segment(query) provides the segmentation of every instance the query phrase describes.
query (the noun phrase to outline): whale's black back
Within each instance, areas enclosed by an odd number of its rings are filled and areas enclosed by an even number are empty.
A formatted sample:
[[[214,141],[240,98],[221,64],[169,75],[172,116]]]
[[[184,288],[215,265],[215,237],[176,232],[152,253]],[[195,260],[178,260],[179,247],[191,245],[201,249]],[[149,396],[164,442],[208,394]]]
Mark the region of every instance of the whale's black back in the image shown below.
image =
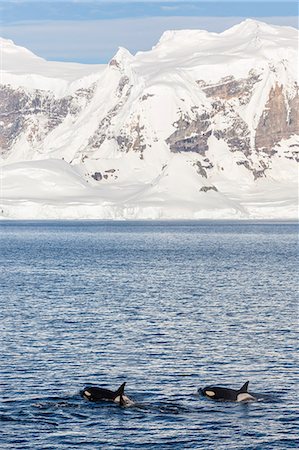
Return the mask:
[[[94,401],[99,400],[114,400],[116,396],[114,391],[107,389],[98,387],[88,386],[84,388],[83,393],[86,391],[91,394],[91,399]]]
[[[89,400],[90,401],[95,401],[93,402],[100,401],[113,401],[118,397],[120,397],[120,405],[122,402],[122,396],[124,392],[124,388],[126,383],[124,383],[115,391],[114,391],[104,388],[92,386],[86,386],[81,392],[81,396]]]
[[[233,389],[217,386],[208,386],[203,389],[200,390],[201,393],[206,396],[212,398],[216,400],[220,400],[237,401],[238,399],[238,395],[242,393],[247,393],[248,387],[249,382],[248,381],[238,390]]]
[[[239,392],[236,390],[228,388],[224,388],[215,386],[210,386],[212,387],[206,388],[206,390],[210,390],[215,393],[215,399],[224,400],[228,400],[235,401],[237,400],[237,396]]]

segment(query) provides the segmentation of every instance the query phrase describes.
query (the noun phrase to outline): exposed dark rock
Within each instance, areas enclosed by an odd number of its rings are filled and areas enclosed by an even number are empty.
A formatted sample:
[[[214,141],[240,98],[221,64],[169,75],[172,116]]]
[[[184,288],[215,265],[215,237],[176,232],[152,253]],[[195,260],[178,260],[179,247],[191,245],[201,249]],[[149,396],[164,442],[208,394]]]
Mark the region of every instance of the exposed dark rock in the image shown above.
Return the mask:
[[[256,179],[261,178],[265,176],[265,172],[266,168],[260,170],[252,169],[252,172],[255,180],[258,180]]]
[[[270,90],[269,98],[264,111],[260,119],[256,130],[255,141],[255,146],[258,151],[262,151],[269,154],[273,154],[273,147],[283,139],[287,139],[293,135],[299,134],[299,103],[298,88],[295,96],[291,99],[287,99],[283,91],[283,87],[277,84]]]
[[[236,164],[239,165],[245,165],[243,166],[249,170],[252,170],[250,164],[248,160],[243,160],[241,161],[237,161]]]
[[[124,75],[125,76],[122,76],[119,82],[119,84],[117,90],[117,94],[118,96],[122,96],[124,88],[129,85],[129,81],[130,81],[128,77]]]
[[[244,165],[245,168],[252,172],[253,176],[255,180],[257,179],[265,176],[265,172],[269,167],[261,160],[259,164],[260,164],[260,168],[255,168],[252,163],[248,160],[243,160],[241,161],[237,161],[237,165]]]
[[[110,60],[109,65],[109,66],[114,67],[112,66],[119,68],[120,68],[120,66],[119,62],[115,59],[114,58]]]
[[[127,152],[131,150],[136,152],[140,152],[140,158],[143,159],[143,153],[146,148],[145,140],[144,139],[143,132],[145,127],[139,123],[140,117],[137,118],[137,123],[132,123],[128,131],[127,130],[123,130],[122,134],[116,137],[116,140],[119,146],[120,150]]]
[[[145,127],[140,125],[139,121],[136,125],[131,128],[131,133],[132,133],[134,137],[132,145],[132,150],[143,153],[143,152],[146,148],[146,146],[142,132],[143,131]]]
[[[207,192],[211,190],[218,192],[218,189],[213,185],[211,186],[205,186],[201,187],[200,191],[203,192]]]
[[[193,165],[195,168],[196,166],[197,173],[202,176],[202,177],[207,178],[207,173],[205,169],[203,167],[200,161],[196,161]]]
[[[226,141],[231,151],[242,151],[245,156],[249,156],[252,152],[250,138],[250,132],[247,125],[240,116],[234,113],[230,121],[229,122],[229,126],[225,129],[219,130],[215,130],[213,134],[218,139],[222,139]]]
[[[148,94],[144,94],[141,98],[141,101],[145,101],[146,100],[150,97],[153,97],[154,95],[155,94],[146,93]]]
[[[208,159],[210,158],[205,158],[203,159],[204,165],[201,165],[205,168],[203,169],[212,169],[214,167],[213,163]]]
[[[179,120],[173,124],[176,130],[173,134],[168,137],[166,141],[169,146],[171,151],[175,153],[180,152],[196,152],[204,155],[208,149],[208,145],[207,142],[212,133],[212,131],[208,129],[211,123],[210,121],[210,117],[207,113],[203,113],[200,115],[197,114],[195,119],[190,118],[187,114],[181,116]]]
[[[48,133],[61,124],[68,114],[75,116],[79,113],[84,106],[83,97],[87,102],[91,99],[96,85],[91,86],[90,89],[81,89],[77,91],[71,96],[56,98],[50,91],[36,90],[28,92],[22,88],[15,89],[8,85],[2,85],[0,88],[0,103],[1,107],[0,120],[0,144],[2,156],[6,156],[20,135],[25,134],[28,143],[33,146],[36,143],[40,142],[46,137]]]
[[[253,88],[256,83],[260,81],[261,77],[252,71],[251,71],[248,78],[245,78],[236,80],[233,76],[229,76],[221,79],[217,84],[210,85],[206,84],[203,80],[196,81],[208,97],[216,97],[223,100],[229,100],[233,98],[237,98],[241,104],[246,104],[250,100]]]
[[[101,181],[103,177],[101,173],[102,172],[96,172],[90,176],[97,181]]]
[[[88,143],[88,147],[93,149],[100,148],[103,143],[106,139],[110,139],[113,137],[107,138],[107,131],[113,119],[121,109],[129,98],[131,90],[131,85],[125,91],[124,86],[128,84],[126,82],[121,91],[122,98],[114,107],[109,110],[107,114],[100,122],[95,132],[89,139]],[[118,142],[118,136],[114,139],[116,139],[121,149],[123,144]]]
[[[113,169],[108,169],[104,171],[103,178],[107,180],[109,179],[113,179],[115,180],[119,177],[116,174],[119,169],[115,169],[111,168]]]
[[[124,151],[128,151],[127,150],[131,144],[130,138],[126,135],[120,135],[116,137],[116,140],[120,149],[120,150]]]
[[[92,98],[96,89],[96,83],[92,83],[88,88],[83,88],[76,90],[73,96],[78,99],[83,99],[85,100],[85,104],[87,104]]]

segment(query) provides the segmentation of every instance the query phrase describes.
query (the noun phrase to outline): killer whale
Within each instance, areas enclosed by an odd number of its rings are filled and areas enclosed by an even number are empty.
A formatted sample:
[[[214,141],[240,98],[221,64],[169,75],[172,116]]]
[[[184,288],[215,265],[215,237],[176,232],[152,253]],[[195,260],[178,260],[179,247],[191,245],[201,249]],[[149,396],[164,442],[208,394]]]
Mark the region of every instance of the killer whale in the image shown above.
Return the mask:
[[[82,397],[92,402],[109,401],[119,404],[121,406],[128,406],[134,403],[124,394],[124,390],[126,383],[125,381],[116,391],[113,391],[105,388],[93,386],[86,386],[80,393]]]
[[[255,397],[248,393],[248,389],[249,381],[248,381],[240,388],[242,389],[236,390],[232,389],[218,386],[208,386],[202,389],[197,390],[204,396],[214,400],[231,401],[241,402],[244,401],[255,400]]]

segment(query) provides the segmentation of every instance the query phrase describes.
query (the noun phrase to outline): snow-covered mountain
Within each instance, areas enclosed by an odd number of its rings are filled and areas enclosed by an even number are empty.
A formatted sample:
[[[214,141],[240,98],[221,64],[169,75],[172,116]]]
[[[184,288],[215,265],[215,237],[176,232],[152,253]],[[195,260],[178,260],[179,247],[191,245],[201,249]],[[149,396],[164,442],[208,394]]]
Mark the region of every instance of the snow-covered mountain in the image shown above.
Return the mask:
[[[173,31],[165,32],[156,46],[149,51],[132,55],[122,47],[108,65],[84,65],[69,63],[48,62],[7,40],[1,39],[3,67],[0,86],[1,210],[2,217],[21,218],[272,218],[288,219],[297,217],[298,157],[299,148],[298,93],[298,30],[288,27],[272,26],[248,19],[220,34],[197,30]]]

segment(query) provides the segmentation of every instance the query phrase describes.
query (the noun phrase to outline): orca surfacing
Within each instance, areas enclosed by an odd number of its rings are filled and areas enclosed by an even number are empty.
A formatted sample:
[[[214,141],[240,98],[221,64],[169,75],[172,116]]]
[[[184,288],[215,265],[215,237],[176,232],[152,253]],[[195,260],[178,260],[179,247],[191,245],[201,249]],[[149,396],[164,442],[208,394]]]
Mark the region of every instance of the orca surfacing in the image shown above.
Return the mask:
[[[256,400],[252,395],[248,393],[248,388],[249,380],[240,388],[242,389],[236,390],[232,389],[218,386],[208,386],[203,389],[198,390],[201,394],[209,398],[214,400],[231,401],[240,402],[245,401]]]
[[[104,388],[92,386],[86,386],[80,393],[82,397],[92,402],[110,401],[118,404],[121,406],[129,406],[134,403],[124,394],[124,390],[126,383],[125,381],[116,391],[114,391]]]

